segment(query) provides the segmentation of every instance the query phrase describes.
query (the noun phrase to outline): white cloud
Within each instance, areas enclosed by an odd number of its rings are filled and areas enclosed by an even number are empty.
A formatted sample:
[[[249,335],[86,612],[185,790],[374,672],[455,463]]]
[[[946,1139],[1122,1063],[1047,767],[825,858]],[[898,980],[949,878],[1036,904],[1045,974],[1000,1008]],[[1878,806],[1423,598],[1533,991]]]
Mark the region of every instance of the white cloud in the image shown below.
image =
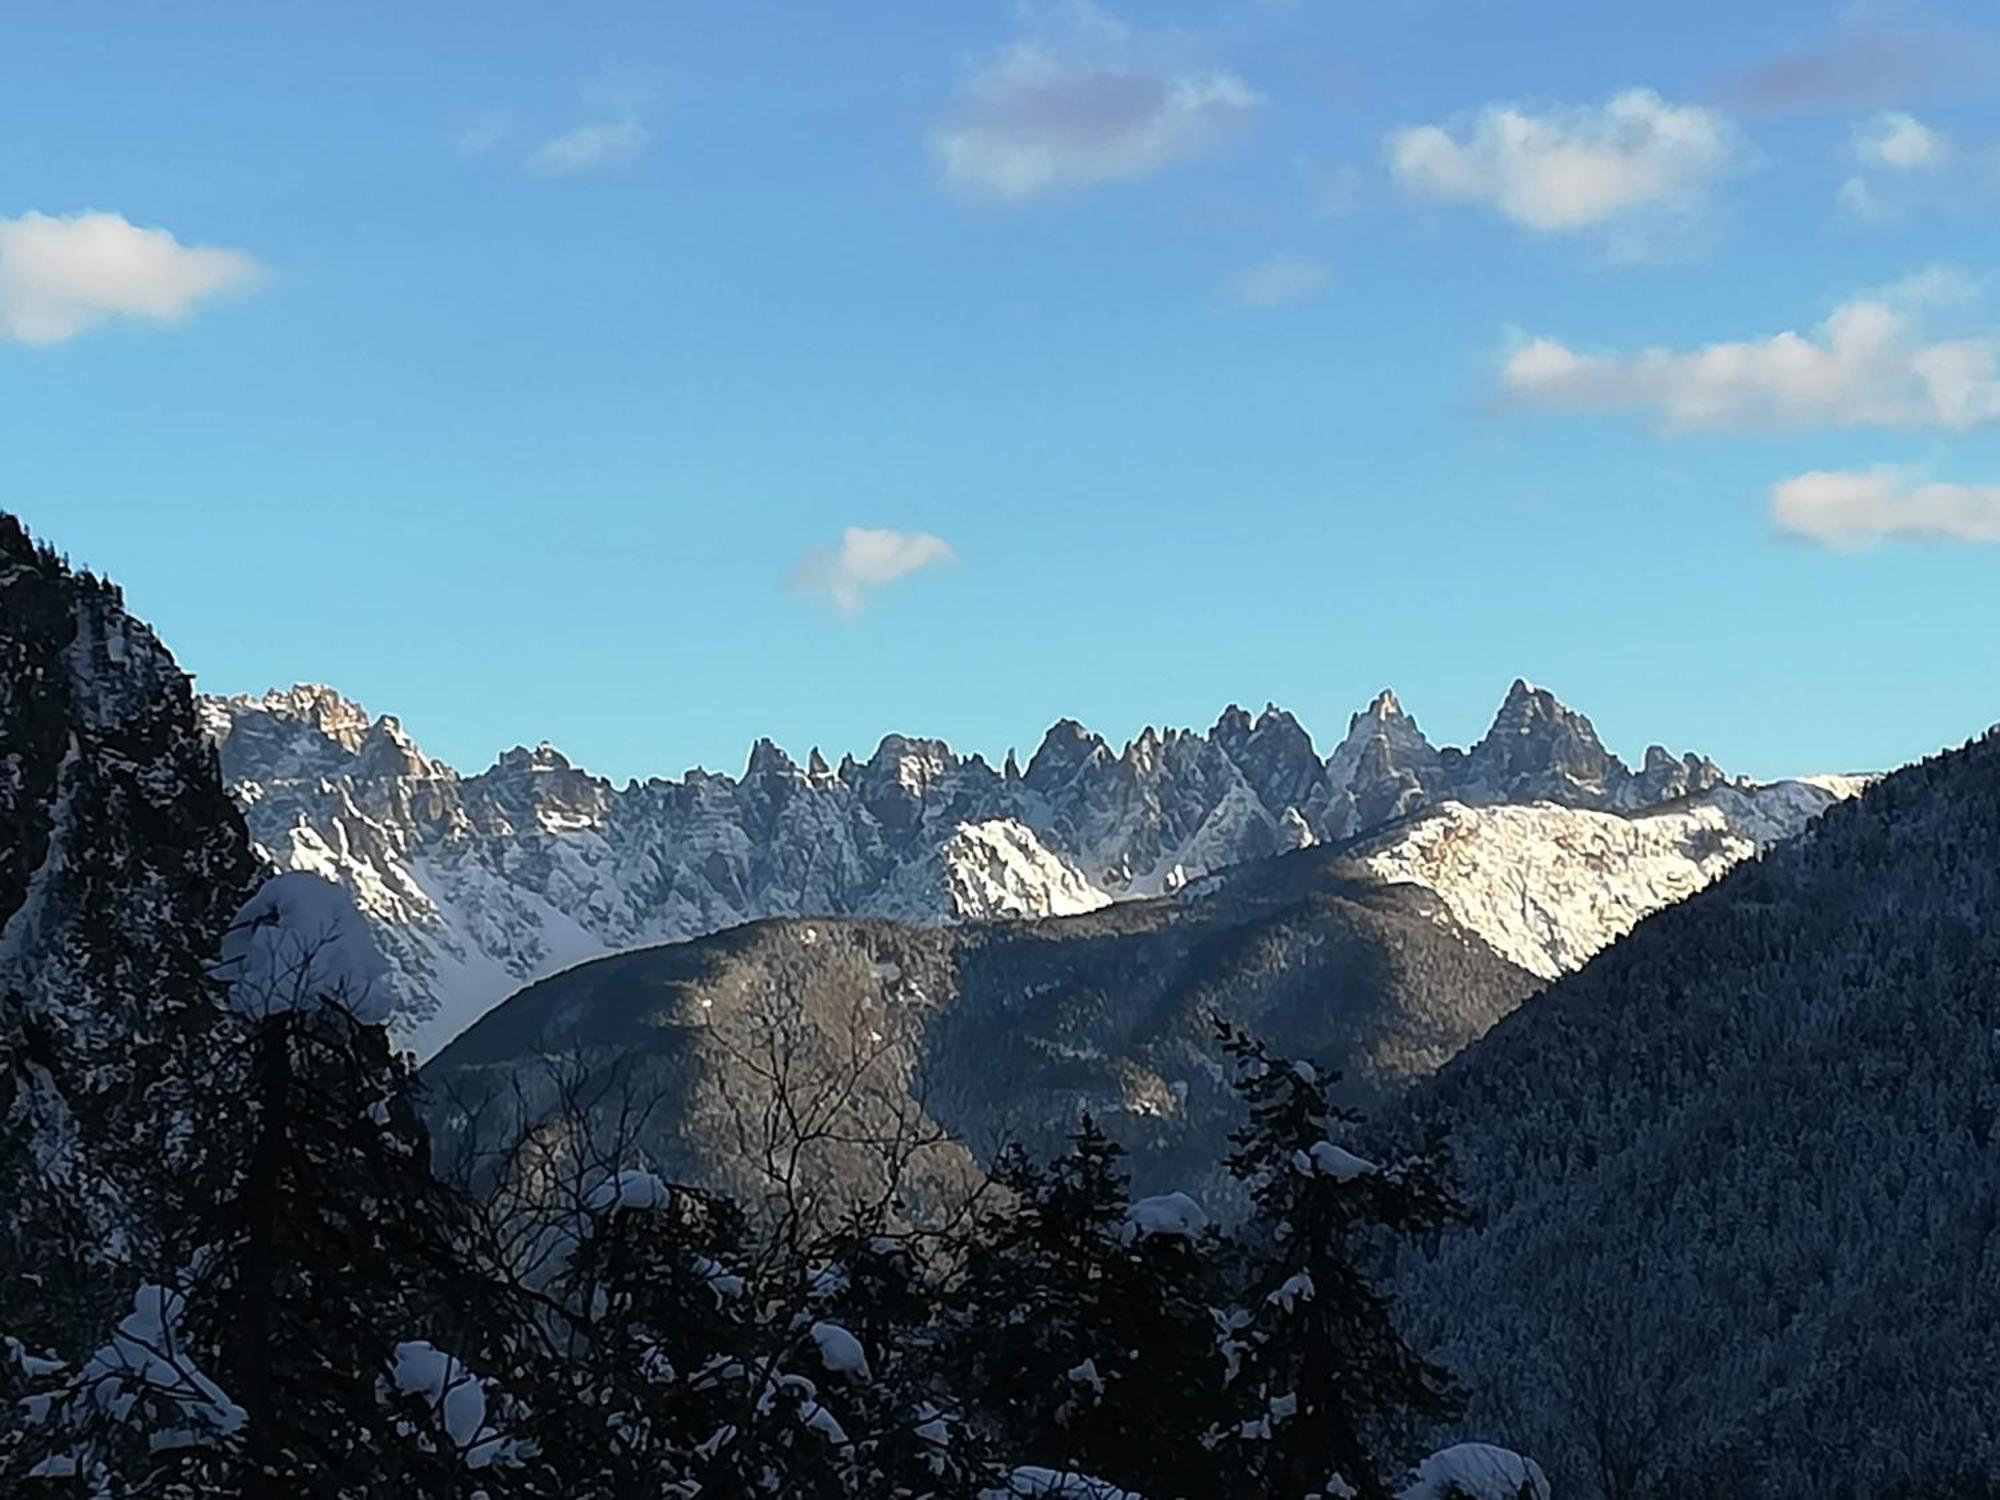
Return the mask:
[[[553,137],[536,148],[526,159],[527,169],[540,175],[567,175],[630,162],[642,154],[651,141],[651,132],[641,119],[630,118],[586,124]]]
[[[119,317],[169,324],[180,322],[205,298],[254,285],[264,274],[255,259],[227,248],[184,245],[165,229],[136,227],[118,214],[93,212],[58,217],[33,212],[0,221],[0,337],[27,344],[55,344]]]
[[[1325,267],[1317,261],[1301,257],[1281,255],[1265,260],[1238,273],[1228,282],[1228,291],[1233,300],[1247,308],[1271,309],[1312,297],[1324,289],[1329,279]]]
[[[873,592],[914,573],[955,560],[953,549],[942,539],[929,533],[848,527],[837,547],[811,549],[786,579],[792,592],[825,599],[840,613],[849,617],[863,612]]]
[[[1074,2],[1039,12],[1038,34],[1016,42],[966,82],[951,117],[932,131],[928,144],[949,189],[966,196],[1019,203],[1039,195],[1146,177],[1206,152],[1251,118],[1265,101],[1235,73],[1188,63],[1092,4]]]
[[[1856,126],[1852,134],[1851,149],[1855,159],[1864,166],[1898,172],[1933,171],[1943,166],[1951,159],[1952,151],[1947,138],[1905,112],[1885,111]]]
[[[1828,546],[1855,548],[1895,537],[1971,543],[2000,543],[2000,485],[1972,485],[1916,481],[1906,470],[1887,466],[1864,471],[1816,471],[1792,477],[1773,486],[1771,504],[1773,521],[1783,532]]]
[[[1401,186],[1415,196],[1486,204],[1523,227],[1542,233],[1575,234],[1635,216],[1685,218],[1700,210],[1711,187],[1740,166],[1744,153],[1735,127],[1722,115],[1703,107],[1669,105],[1655,92],[1641,89],[1622,92],[1601,105],[1559,108],[1536,114],[1512,106],[1488,106],[1455,135],[1443,126],[1425,125],[1393,132],[1388,141],[1389,164]]]
[[[1503,363],[1502,390],[1520,402],[1548,408],[1576,410],[1649,409],[1676,430],[1820,426],[1929,426],[1961,430],[2000,419],[2000,341],[1985,337],[1925,341],[1908,307],[1879,298],[1847,302],[1808,335],[1787,331],[1753,341],[1716,343],[1689,350],[1654,348],[1630,355],[1586,355],[1545,337],[1526,342]]]

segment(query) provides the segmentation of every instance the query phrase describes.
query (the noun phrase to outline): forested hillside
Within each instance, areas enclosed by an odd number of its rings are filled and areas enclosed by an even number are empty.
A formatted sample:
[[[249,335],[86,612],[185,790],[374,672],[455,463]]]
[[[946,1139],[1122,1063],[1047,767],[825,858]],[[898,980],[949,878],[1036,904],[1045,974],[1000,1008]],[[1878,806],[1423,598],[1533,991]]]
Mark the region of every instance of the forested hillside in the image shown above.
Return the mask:
[[[2000,734],[1907,769],[1823,817],[1815,831],[1640,925],[1633,935],[1513,1014],[1416,1095],[1416,1118],[1445,1125],[1481,1225],[1403,1263],[1401,1285],[1436,1349],[1471,1376],[1474,1421],[1507,1431],[1550,1463],[1562,1494],[1804,1500],[1896,1494],[1965,1495],[2000,1468],[2000,926]]]

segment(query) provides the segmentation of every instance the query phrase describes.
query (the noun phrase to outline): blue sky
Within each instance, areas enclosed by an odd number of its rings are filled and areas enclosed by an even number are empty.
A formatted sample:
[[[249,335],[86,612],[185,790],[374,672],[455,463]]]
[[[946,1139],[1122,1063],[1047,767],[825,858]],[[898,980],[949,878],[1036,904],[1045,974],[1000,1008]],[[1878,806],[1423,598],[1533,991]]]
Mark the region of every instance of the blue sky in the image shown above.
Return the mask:
[[[2000,716],[2000,284],[1988,286],[2000,213],[2000,34],[1981,6],[1567,3],[918,4],[244,5],[18,7],[0,26],[0,501],[76,558],[112,574],[209,690],[330,681],[465,768],[544,737],[606,775],[739,768],[751,738],[865,753],[886,730],[935,734],[996,757],[1067,713],[1121,739],[1148,722],[1208,724],[1226,702],[1288,705],[1328,748],[1375,689],[1390,684],[1438,740],[1473,739],[1517,674],[1553,686],[1630,758],[1658,739],[1754,774],[1888,765],[1965,738]]]

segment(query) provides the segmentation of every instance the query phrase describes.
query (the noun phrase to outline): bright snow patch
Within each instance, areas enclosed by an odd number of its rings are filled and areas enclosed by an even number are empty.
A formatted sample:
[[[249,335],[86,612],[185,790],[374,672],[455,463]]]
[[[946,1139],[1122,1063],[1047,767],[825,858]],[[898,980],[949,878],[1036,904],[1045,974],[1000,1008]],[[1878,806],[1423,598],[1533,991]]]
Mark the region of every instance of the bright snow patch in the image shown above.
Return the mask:
[[[1268,1304],[1280,1306],[1287,1314],[1292,1312],[1297,1302],[1313,1300],[1316,1290],[1313,1280],[1308,1273],[1301,1271],[1292,1275],[1265,1297]]]
[[[1376,1164],[1348,1151],[1329,1140],[1314,1143],[1308,1150],[1293,1153],[1293,1166],[1304,1175],[1321,1175],[1343,1182],[1374,1173],[1379,1170]]]
[[[670,1190],[655,1173],[637,1169],[625,1169],[597,1184],[586,1197],[584,1206],[586,1213],[601,1214],[618,1210],[664,1210],[670,1202]]]
[[[469,1468],[480,1468],[492,1464],[511,1445],[488,1429],[486,1393],[479,1377],[463,1364],[426,1341],[400,1342],[395,1349],[394,1381],[398,1391],[422,1398],[430,1405],[440,1425]]]
[[[1197,1236],[1209,1226],[1209,1217],[1197,1201],[1184,1192],[1174,1192],[1140,1199],[1130,1204],[1126,1212],[1123,1238],[1128,1242],[1157,1235],[1185,1238]]]
[[[861,1379],[870,1379],[870,1370],[864,1349],[856,1337],[838,1324],[822,1321],[813,1323],[810,1331],[825,1368],[830,1372]]]
[[[177,1292],[149,1283],[136,1291],[132,1312],[122,1320],[111,1340],[92,1354],[69,1384],[69,1389],[117,1424],[149,1419],[148,1446],[155,1450],[193,1446],[226,1439],[241,1429],[247,1414],[201,1371],[178,1337],[185,1301]],[[49,1397],[34,1397],[27,1403],[30,1421],[46,1420],[53,1404]],[[74,1472],[73,1462],[71,1467],[47,1470],[49,1475]]]
[[[316,875],[290,871],[267,880],[239,910],[222,940],[222,960],[215,973],[229,983],[229,1004],[240,1013],[257,1019],[332,999],[363,1024],[378,1024],[389,1018],[395,1003],[387,964],[352,900],[342,888]]]
[[[1401,1492],[1398,1500],[1521,1500],[1524,1495],[1531,1500],[1550,1500],[1551,1488],[1541,1468],[1533,1461],[1504,1448],[1481,1443],[1465,1443],[1446,1448],[1424,1460],[1416,1470],[1412,1483]]]

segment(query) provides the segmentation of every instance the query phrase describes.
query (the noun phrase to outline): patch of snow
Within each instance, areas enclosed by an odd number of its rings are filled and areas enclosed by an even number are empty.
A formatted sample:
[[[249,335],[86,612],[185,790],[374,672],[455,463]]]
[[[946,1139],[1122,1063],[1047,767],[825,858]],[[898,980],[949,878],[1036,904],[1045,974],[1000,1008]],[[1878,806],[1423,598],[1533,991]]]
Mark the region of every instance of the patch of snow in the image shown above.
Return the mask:
[[[1318,1174],[1343,1182],[1378,1172],[1378,1165],[1348,1151],[1329,1140],[1321,1140],[1304,1151],[1294,1152],[1293,1167],[1304,1175]]]
[[[287,872],[269,879],[240,908],[222,940],[222,959],[214,972],[227,983],[230,1007],[254,1019],[335,1001],[363,1025],[385,1022],[395,1006],[388,965],[349,895],[339,886],[314,874]]]
[[[841,1325],[827,1321],[819,1321],[811,1325],[810,1334],[817,1348],[823,1365],[830,1372],[864,1380],[869,1379],[871,1374],[865,1351],[857,1338]]]
[[[1210,1223],[1209,1217],[1199,1202],[1184,1192],[1179,1191],[1137,1199],[1127,1207],[1122,1236],[1128,1242],[1157,1235],[1190,1239],[1202,1233]]]
[[[506,1456],[512,1444],[488,1427],[486,1392],[482,1380],[464,1364],[424,1340],[400,1342],[395,1346],[392,1378],[397,1390],[420,1398],[432,1407],[436,1420],[468,1468],[483,1468]]]
[[[1462,1443],[1433,1454],[1418,1466],[1410,1484],[1400,1492],[1398,1500],[1524,1500],[1550,1500],[1551,1488],[1539,1464],[1510,1450],[1482,1443]]]
[[[1302,1271],[1293,1274],[1266,1296],[1266,1303],[1281,1307],[1284,1312],[1291,1313],[1298,1302],[1313,1300],[1316,1290],[1313,1280],[1308,1273]]]

